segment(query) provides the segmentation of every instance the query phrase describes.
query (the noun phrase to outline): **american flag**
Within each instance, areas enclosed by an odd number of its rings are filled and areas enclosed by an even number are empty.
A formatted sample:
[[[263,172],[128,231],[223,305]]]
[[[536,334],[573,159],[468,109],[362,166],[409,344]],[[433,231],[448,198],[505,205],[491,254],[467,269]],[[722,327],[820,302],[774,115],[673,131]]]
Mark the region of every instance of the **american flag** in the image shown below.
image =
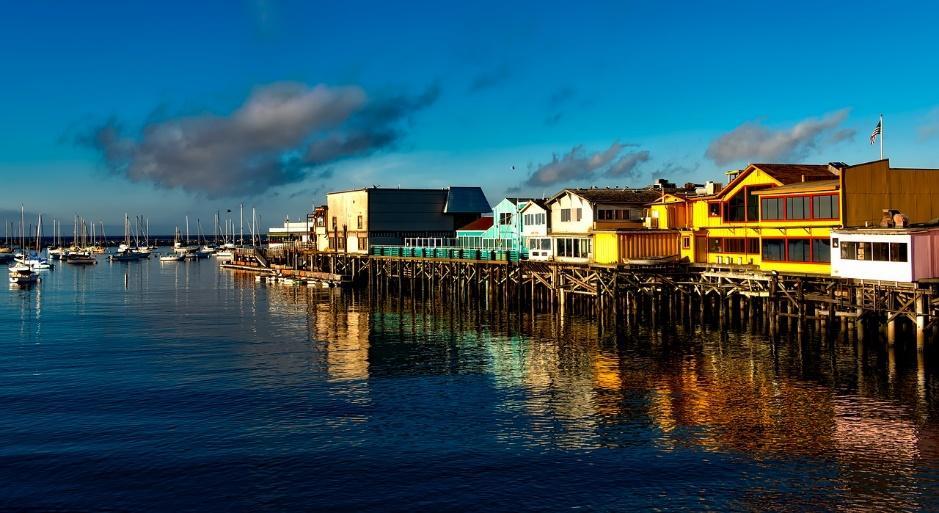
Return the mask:
[[[881,128],[881,124],[880,120],[877,124],[870,137],[870,144],[872,145],[874,144],[877,137],[877,136],[881,134],[882,126]]]

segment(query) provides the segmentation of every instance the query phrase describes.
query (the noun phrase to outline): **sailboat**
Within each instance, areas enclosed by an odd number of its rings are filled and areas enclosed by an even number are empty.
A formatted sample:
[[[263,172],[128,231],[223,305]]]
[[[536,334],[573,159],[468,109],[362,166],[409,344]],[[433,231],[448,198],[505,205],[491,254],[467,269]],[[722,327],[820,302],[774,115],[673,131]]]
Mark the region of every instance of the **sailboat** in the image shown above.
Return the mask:
[[[25,236],[23,243],[24,251],[14,258],[17,262],[30,267],[33,271],[40,270],[49,270],[53,268],[46,258],[41,256],[41,244],[42,216],[40,213],[37,225],[35,244],[35,249],[30,251],[27,255],[25,248]],[[23,207],[21,205],[21,216],[25,214],[22,211]]]
[[[125,238],[124,243],[120,244],[117,251],[109,256],[110,261],[126,262],[131,261],[136,261],[146,257],[137,251],[136,246],[131,246],[130,235],[130,223],[127,214],[125,214]]]
[[[185,245],[181,241],[180,243],[178,229],[177,227],[177,237],[174,246],[174,251],[179,254],[183,254],[187,258],[196,258],[200,257],[197,253],[199,249],[199,246],[193,246],[190,241],[189,222],[188,216],[186,216],[186,232]]]

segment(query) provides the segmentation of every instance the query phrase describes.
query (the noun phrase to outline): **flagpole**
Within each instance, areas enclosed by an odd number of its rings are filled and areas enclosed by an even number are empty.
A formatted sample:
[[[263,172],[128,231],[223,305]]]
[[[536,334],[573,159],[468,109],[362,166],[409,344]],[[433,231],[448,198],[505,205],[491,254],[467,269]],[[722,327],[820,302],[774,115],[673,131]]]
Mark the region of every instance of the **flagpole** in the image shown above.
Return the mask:
[[[881,127],[880,134],[880,160],[884,159],[883,145],[884,137],[884,133],[883,116],[881,113],[880,118],[880,129]]]

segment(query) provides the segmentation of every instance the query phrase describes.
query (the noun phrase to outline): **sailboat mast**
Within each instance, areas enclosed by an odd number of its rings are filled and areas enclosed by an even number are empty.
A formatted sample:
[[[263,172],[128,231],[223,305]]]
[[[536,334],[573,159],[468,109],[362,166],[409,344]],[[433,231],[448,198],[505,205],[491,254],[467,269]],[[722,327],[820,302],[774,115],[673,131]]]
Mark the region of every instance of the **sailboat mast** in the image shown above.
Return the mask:
[[[190,245],[190,240],[189,225],[188,214],[185,219],[186,225],[186,246]]]

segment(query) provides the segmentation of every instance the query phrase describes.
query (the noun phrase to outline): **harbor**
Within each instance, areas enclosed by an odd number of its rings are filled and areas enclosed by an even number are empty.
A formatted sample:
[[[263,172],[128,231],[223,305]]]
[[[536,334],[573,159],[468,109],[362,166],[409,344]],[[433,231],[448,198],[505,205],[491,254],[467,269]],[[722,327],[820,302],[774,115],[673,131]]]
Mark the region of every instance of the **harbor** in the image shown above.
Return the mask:
[[[4,79],[0,84],[0,412],[0,513],[552,513],[556,512],[939,513],[939,102],[936,93],[939,3],[879,7],[856,2],[404,2],[356,1],[98,2],[13,2],[4,8],[0,33]]]

